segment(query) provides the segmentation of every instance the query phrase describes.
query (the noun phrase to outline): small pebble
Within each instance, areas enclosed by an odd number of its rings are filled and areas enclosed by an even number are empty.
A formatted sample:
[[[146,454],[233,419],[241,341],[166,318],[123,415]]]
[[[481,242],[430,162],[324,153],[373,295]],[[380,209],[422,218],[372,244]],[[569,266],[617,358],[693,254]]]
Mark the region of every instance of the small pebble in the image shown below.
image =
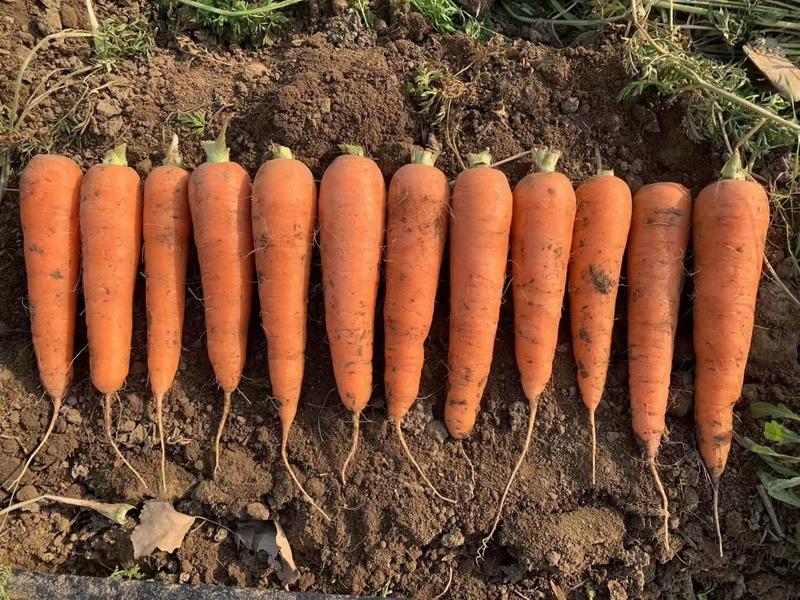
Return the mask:
[[[35,498],[39,496],[39,492],[35,486],[29,484],[24,486],[20,488],[17,494],[17,500],[21,502]]]
[[[253,519],[260,520],[268,520],[270,517],[270,511],[268,507],[261,503],[254,502],[247,505],[246,510],[248,516]]]
[[[547,563],[551,566],[555,566],[559,564],[562,558],[560,553],[554,550],[550,550],[545,556]]]

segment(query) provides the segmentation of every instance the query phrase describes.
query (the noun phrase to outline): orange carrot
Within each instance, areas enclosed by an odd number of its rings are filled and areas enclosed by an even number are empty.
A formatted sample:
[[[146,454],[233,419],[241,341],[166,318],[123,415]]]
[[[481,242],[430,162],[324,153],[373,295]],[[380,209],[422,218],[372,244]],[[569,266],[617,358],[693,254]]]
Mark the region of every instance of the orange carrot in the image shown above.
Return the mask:
[[[320,185],[319,208],[320,240],[326,327],[330,345],[335,379],[341,401],[353,414],[353,432],[351,448],[341,468],[341,480],[345,483],[347,466],[355,454],[358,442],[360,415],[371,395],[375,311],[380,273],[381,252],[384,236],[386,192],[383,176],[374,161],[365,157],[361,146],[341,145],[345,154],[335,159],[325,172]]]
[[[225,146],[226,121],[216,141],[206,141],[201,143],[208,160],[194,170],[189,181],[189,203],[195,243],[197,248],[205,310],[208,355],[217,380],[224,393],[223,409],[215,438],[215,456],[214,475],[218,472],[220,461],[220,443],[230,408],[232,394],[238,387],[246,359],[247,335],[252,303],[254,264],[252,254],[251,197],[251,183],[249,175],[240,165],[229,160],[229,149]]]
[[[669,551],[668,500],[659,476],[655,461],[665,426],[676,327],[684,274],[684,262],[691,221],[691,196],[687,189],[676,183],[656,183],[641,188],[633,198],[632,218],[627,251],[627,298],[629,383],[633,433],[645,450],[647,462],[662,499],[664,518],[664,534],[665,546]]]
[[[718,510],[719,483],[730,451],[733,428],[733,408],[741,393],[745,369],[753,330],[755,306],[769,220],[769,204],[767,194],[763,187],[754,181],[746,181],[738,150],[723,168],[721,179],[705,187],[696,199],[693,217],[694,275],[694,346],[696,361],[695,388],[695,417],[700,453],[710,473],[713,486],[713,511],[721,556],[722,546]]]
[[[267,339],[269,373],[273,396],[278,402],[282,434],[281,441],[281,456],[288,473],[307,501],[329,521],[330,517],[316,503],[298,480],[288,460],[287,448],[289,432],[298,408],[304,371],[307,323],[307,302],[317,204],[316,186],[312,173],[303,163],[294,158],[290,149],[282,146],[273,146],[274,158],[261,165],[253,183],[252,228],[261,312],[262,327]]]
[[[496,517],[490,532],[483,540],[481,550],[485,551],[498,525],[507,495],[529,448],[540,396],[551,377],[564,298],[576,207],[576,198],[570,179],[555,170],[561,151],[544,148],[533,148],[533,159],[535,172],[522,179],[514,189],[513,214],[511,237],[516,359],[524,392],[529,404],[530,413],[527,433],[521,453],[510,475],[496,512]]]
[[[490,369],[504,285],[508,255],[513,199],[508,180],[502,172],[492,167],[492,156],[487,152],[469,156],[469,168],[458,175],[453,192],[450,231],[450,310],[449,367],[448,387],[444,417],[449,432],[458,441],[468,436],[473,429]]]
[[[424,343],[430,330],[446,237],[449,191],[448,179],[435,165],[436,156],[435,152],[424,150],[415,153],[411,164],[404,165],[393,176],[389,186],[387,202],[386,271],[386,294],[384,304],[385,350],[385,369],[384,382],[389,415],[394,419],[396,432],[406,454],[422,478],[438,497],[449,502],[455,501],[440,495],[409,450],[401,428],[402,420],[417,398],[424,360]]]
[[[137,172],[126,165],[125,146],[121,145],[109,151],[101,164],[90,167],[83,179],[80,198],[80,228],[82,249],[83,278],[91,378],[94,385],[104,396],[104,417],[106,434],[116,454],[147,489],[145,481],[124,457],[116,445],[112,432],[112,398],[124,384],[129,370],[132,332],[133,298],[141,247],[142,213],[141,182]]]
[[[56,155],[36,155],[22,172],[20,178],[20,214],[23,233],[23,248],[26,267],[33,343],[42,385],[52,401],[53,411],[49,424],[40,442],[27,459],[22,469],[11,485],[14,492],[36,456],[45,445],[53,431],[62,403],[71,383],[73,372],[74,341],[80,257],[80,237],[78,219],[80,186],[82,178],[82,171],[75,162],[68,158]]]
[[[178,138],[175,134],[165,156],[164,164],[150,172],[144,186],[143,232],[146,290],[149,378],[155,401],[155,409],[161,449],[161,484],[163,493],[167,494],[165,465],[165,448],[162,413],[164,397],[174,381],[180,359],[185,300],[185,284],[191,229],[188,201],[188,187],[189,173],[181,167],[181,159],[178,148]]]
[[[577,205],[572,250],[568,273],[570,314],[573,350],[578,372],[578,386],[584,403],[589,413],[592,441],[592,486],[595,482],[596,448],[595,412],[600,402],[605,386],[610,353],[611,340],[621,266],[631,220],[631,193],[626,183],[613,175],[613,171],[602,171],[581,185],[576,191]]]

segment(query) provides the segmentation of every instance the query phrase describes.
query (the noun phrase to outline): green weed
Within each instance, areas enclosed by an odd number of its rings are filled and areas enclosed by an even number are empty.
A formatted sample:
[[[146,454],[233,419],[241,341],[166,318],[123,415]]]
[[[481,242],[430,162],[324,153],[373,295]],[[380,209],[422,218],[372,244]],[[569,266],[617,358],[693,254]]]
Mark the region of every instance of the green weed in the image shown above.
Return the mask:
[[[0,600],[11,600],[10,594],[8,590],[8,586],[10,582],[12,574],[11,568],[7,566],[0,566]]]
[[[108,578],[116,581],[139,580],[143,580],[147,578],[145,574],[141,572],[140,568],[138,564],[135,564],[127,568],[121,569],[118,567],[110,574]]]
[[[447,119],[454,100],[462,96],[465,90],[464,84],[454,76],[439,68],[434,69],[420,69],[408,87],[409,91],[415,99],[420,111],[430,126],[438,125]]]
[[[492,37],[495,33],[490,27],[467,13],[453,0],[410,0],[410,6],[425,17],[440,34],[452,34],[458,32],[462,32],[475,39],[485,41]]]
[[[189,129],[197,136],[201,137],[205,134],[206,128],[206,113],[205,109],[199,109],[192,111],[178,114],[178,121],[180,125]]]
[[[374,28],[375,17],[369,0],[350,0],[350,5],[359,15],[365,28],[370,29]]]

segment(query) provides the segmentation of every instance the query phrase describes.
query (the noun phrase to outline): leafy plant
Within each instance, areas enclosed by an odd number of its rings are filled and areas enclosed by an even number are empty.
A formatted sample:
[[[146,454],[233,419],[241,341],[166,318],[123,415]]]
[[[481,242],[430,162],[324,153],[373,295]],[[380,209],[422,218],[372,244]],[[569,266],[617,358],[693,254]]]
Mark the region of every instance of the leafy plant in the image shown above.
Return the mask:
[[[163,5],[167,8],[168,15],[187,18],[189,29],[206,29],[214,35],[233,43],[242,43],[249,42],[255,46],[262,46],[269,41],[273,32],[286,23],[287,17],[281,11],[285,8],[306,0],[263,0],[259,2],[251,3],[246,0],[162,0]]]
[[[140,568],[138,564],[134,564],[126,569],[121,569],[118,567],[110,574],[108,578],[115,581],[136,580],[143,580],[147,578],[145,574],[141,572]]]
[[[202,137],[205,133],[206,123],[206,112],[203,108],[192,111],[178,114],[178,121],[180,125],[193,131],[198,137]]]
[[[425,117],[429,125],[437,125],[446,119],[451,108],[453,101],[463,95],[465,89],[464,84],[455,77],[440,68],[428,69],[423,68],[418,71],[408,87],[409,91],[415,98],[420,111]]]
[[[147,58],[155,47],[152,31],[147,27],[146,22],[142,17],[138,17],[129,23],[124,23],[114,18],[105,19],[95,36],[95,53],[99,61],[112,61],[122,58],[142,57]]]
[[[350,5],[359,15],[365,28],[370,29],[374,27],[375,17],[369,0],[350,0]]]
[[[458,32],[462,32],[475,39],[484,41],[492,37],[495,32],[482,21],[480,21],[467,13],[452,0],[410,0],[410,6],[425,17],[440,34],[452,34]]]
[[[7,589],[11,579],[12,573],[11,568],[4,565],[0,567],[0,600],[11,600],[11,597]]]

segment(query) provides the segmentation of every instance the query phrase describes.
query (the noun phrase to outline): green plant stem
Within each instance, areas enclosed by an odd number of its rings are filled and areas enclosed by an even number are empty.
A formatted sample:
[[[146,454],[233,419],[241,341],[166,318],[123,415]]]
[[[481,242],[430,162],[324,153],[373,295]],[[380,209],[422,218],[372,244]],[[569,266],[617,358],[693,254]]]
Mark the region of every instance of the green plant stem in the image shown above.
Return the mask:
[[[563,151],[556,149],[552,149],[545,147],[534,147],[532,150],[532,161],[535,172],[546,173],[551,173],[555,171],[557,163]]]
[[[348,155],[363,157],[365,156],[365,152],[363,147],[359,145],[344,144],[340,144],[339,148],[342,153]]]
[[[126,151],[126,144],[121,144],[116,146],[107,152],[104,157],[102,163],[105,165],[112,165],[127,166]]]
[[[243,17],[267,14],[298,3],[306,1],[307,0],[281,0],[277,2],[272,2],[264,6],[259,6],[254,8],[235,11],[228,10],[209,5],[193,0],[175,0],[176,2],[199,10],[208,12],[227,17]]]
[[[281,145],[275,144],[271,144],[270,149],[273,159],[294,159],[294,156],[290,148]]]
[[[230,150],[226,145],[226,131],[230,120],[226,119],[217,138],[212,141],[209,140],[201,142],[201,146],[206,154],[206,162],[211,163],[218,163],[229,162],[230,158]]]
[[[430,166],[435,166],[435,163],[438,157],[438,152],[433,151],[431,150],[425,149],[423,150],[417,150],[413,153],[412,160],[412,164],[418,164]]]
[[[471,154],[467,154],[468,166],[470,168],[481,166],[492,166],[493,162],[493,158],[489,151],[488,147],[485,151],[479,153]]]
[[[179,140],[178,135],[174,132],[170,143],[166,149],[163,165],[169,165],[181,167],[182,165],[182,160],[179,148]]]

